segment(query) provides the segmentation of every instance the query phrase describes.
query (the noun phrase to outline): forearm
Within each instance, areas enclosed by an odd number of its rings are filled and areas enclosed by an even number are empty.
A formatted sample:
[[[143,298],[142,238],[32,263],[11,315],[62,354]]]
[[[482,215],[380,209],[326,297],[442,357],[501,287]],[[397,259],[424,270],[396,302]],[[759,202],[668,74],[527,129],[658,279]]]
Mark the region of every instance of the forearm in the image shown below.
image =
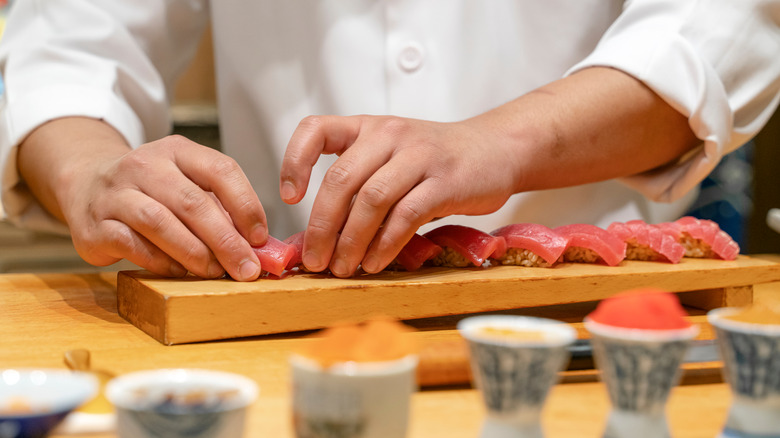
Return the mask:
[[[691,131],[686,118],[639,81],[622,72],[607,68],[590,68],[545,86],[467,122],[491,134],[493,143],[514,149],[510,155],[517,158],[512,167],[515,171],[516,192],[564,187],[637,174],[674,161],[700,142]]]
[[[34,130],[20,145],[17,164],[21,176],[33,194],[50,213],[64,222],[63,203],[68,202],[69,192],[74,176],[80,173],[90,172],[92,167],[99,165],[101,158],[116,158],[131,150],[121,135],[108,124],[100,120],[80,117],[69,117],[51,121]]]

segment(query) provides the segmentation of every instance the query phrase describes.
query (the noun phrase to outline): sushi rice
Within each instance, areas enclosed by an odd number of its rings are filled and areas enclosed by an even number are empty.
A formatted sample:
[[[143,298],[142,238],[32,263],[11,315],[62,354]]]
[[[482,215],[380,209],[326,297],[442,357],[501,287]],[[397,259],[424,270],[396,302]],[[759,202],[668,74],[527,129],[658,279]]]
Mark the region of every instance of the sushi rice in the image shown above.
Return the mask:
[[[509,248],[504,255],[496,259],[495,260],[501,264],[506,265],[510,265],[532,267],[548,267],[552,266],[541,257],[530,250],[519,248]]]

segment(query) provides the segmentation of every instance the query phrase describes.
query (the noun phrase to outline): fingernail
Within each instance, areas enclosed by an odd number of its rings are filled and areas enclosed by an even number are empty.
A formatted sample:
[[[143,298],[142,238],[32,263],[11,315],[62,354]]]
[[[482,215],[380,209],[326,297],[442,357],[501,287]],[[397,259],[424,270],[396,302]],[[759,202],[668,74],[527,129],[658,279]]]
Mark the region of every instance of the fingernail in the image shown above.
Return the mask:
[[[259,276],[260,268],[253,260],[246,259],[241,262],[239,268],[240,280],[250,280],[254,279]]]
[[[341,277],[348,276],[348,269],[346,261],[341,258],[337,258],[333,263],[331,269],[332,273],[337,276]]]
[[[377,256],[372,254],[367,256],[365,260],[362,264],[363,270],[369,273],[375,273],[379,271],[379,260]]]
[[[253,246],[257,246],[262,244],[266,242],[268,234],[266,227],[259,223],[255,224],[250,232],[250,242]]]
[[[184,267],[177,263],[175,263],[170,266],[169,271],[172,277],[182,277],[186,275],[187,271]]]
[[[290,181],[286,181],[282,184],[280,193],[283,200],[288,201],[286,200],[291,200],[295,198],[297,191],[295,185]]]
[[[313,251],[306,251],[302,257],[302,261],[305,267],[316,272],[320,270],[320,261],[318,255]]]

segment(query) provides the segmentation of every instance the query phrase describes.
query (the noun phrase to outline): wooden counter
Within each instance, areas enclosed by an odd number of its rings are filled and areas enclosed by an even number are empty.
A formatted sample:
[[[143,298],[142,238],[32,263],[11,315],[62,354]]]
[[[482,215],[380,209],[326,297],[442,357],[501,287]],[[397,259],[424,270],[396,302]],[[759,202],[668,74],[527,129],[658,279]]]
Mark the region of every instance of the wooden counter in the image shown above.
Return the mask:
[[[116,274],[0,274],[0,367],[63,367],[63,352],[69,349],[86,348],[92,352],[92,366],[119,374],[143,369],[173,367],[198,367],[239,373],[254,379],[260,387],[260,396],[249,412],[247,436],[291,437],[288,353],[305,341],[298,339],[301,334],[264,336],[239,340],[170,346],[164,346],[119,316],[116,303]],[[473,438],[477,436],[484,412],[476,391],[469,388],[450,388],[438,390],[425,390],[414,394],[409,438]],[[597,382],[559,384],[552,390],[543,419],[548,437],[599,437],[609,404],[603,385]],[[728,389],[722,382],[681,386],[674,389],[669,402],[669,420],[674,437],[714,437],[724,421],[730,398]],[[426,326],[417,334],[425,340],[453,335],[451,327],[438,327],[434,324]],[[780,295],[780,282],[755,286],[755,302],[772,295]],[[91,435],[98,438],[115,436],[111,434]]]

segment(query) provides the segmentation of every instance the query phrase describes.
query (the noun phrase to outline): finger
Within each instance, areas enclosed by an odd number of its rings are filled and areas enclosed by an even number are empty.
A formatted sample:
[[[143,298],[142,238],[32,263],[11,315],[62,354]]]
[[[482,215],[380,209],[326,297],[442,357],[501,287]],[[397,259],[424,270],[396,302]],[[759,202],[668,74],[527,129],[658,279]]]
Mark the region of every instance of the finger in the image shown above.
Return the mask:
[[[337,242],[330,265],[331,271],[338,276],[348,276],[353,274],[363,259],[369,246],[385,220],[388,213],[392,207],[420,182],[423,175],[424,170],[415,170],[414,163],[400,157],[396,157],[376,171],[360,189],[350,210],[348,218]],[[383,268],[375,257],[366,259],[363,268],[368,272],[377,272]],[[419,216],[420,212],[414,212]]]
[[[90,234],[97,238],[90,241],[85,241],[81,239],[74,239],[74,246],[85,261],[98,266],[106,266],[124,258],[138,266],[148,270],[158,275],[169,277],[182,277],[188,272],[183,266],[125,224],[115,220],[102,220],[96,230],[91,230]]]
[[[115,218],[128,226],[147,240],[153,245],[177,261],[192,273],[203,278],[218,278],[224,274],[224,270],[215,256],[204,243],[200,240],[164,205],[142,193],[134,190],[124,190],[117,200],[119,205],[132,206],[132,208],[124,208],[115,213]]]
[[[397,255],[405,244],[420,227],[429,222],[435,215],[446,215],[447,200],[440,185],[430,180],[425,180],[408,192],[405,197],[393,206],[388,214],[384,224],[379,230],[370,245],[363,261],[363,268],[366,272],[373,273],[378,272],[386,267]]]
[[[169,174],[174,175],[169,183],[163,187],[159,184],[146,185],[143,189],[145,193],[165,206],[201,241],[207,246],[231,277],[240,281],[251,281],[260,276],[260,263],[247,240],[239,234],[234,225],[211,195],[173,168]]]
[[[185,148],[174,148],[174,161],[183,174],[205,191],[214,193],[222,207],[228,212],[232,221],[243,237],[252,245],[259,246],[265,243],[268,235],[266,217],[259,199],[250,182],[235,160],[217,151],[204,146],[198,146],[197,153],[193,153],[191,147]],[[190,141],[183,138],[174,138],[174,141]]]
[[[389,158],[391,149],[387,147],[370,148],[361,144],[359,139],[351,148],[347,149],[326,172],[312,207],[306,232],[303,256],[303,262],[307,269],[318,272],[328,267],[341,227],[346,224],[353,198],[365,183]],[[343,269],[335,275],[350,275],[349,266],[336,264],[336,269]],[[357,241],[349,244],[353,246],[361,246]]]
[[[352,144],[358,136],[360,129],[360,117],[322,116],[309,116],[302,120],[296,128],[289,142],[284,155],[280,172],[280,196],[286,203],[291,204],[299,202],[304,196],[310,180],[311,170],[322,154],[340,154]]]

